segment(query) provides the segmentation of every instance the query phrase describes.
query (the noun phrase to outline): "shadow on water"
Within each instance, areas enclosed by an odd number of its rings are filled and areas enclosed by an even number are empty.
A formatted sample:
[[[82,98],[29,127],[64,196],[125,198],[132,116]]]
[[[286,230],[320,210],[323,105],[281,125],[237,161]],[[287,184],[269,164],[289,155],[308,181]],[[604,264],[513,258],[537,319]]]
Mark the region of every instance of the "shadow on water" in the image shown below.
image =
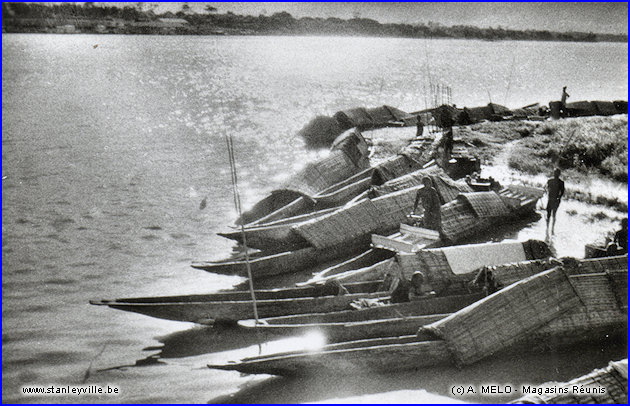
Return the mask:
[[[138,360],[133,364],[129,364],[106,368],[97,370],[97,372],[102,372],[116,370],[123,370],[128,368],[137,367],[142,367],[160,365],[166,365],[164,362],[160,361],[158,355],[155,354]]]
[[[164,359],[173,358],[181,358],[233,350],[248,347],[266,341],[273,339],[275,337],[268,337],[265,333],[241,329],[232,325],[217,325],[213,326],[195,327],[190,329],[173,333],[156,339],[164,346],[147,348],[144,350],[161,350],[157,357]]]
[[[341,379],[337,376],[322,373],[311,376],[287,378],[283,377],[274,377],[253,383],[249,382],[241,386],[236,393],[211,399],[208,403],[277,403],[316,402],[334,399],[404,390],[425,390],[432,394],[453,397],[451,391],[453,386],[472,386],[477,393],[458,399],[470,402],[481,402],[498,403],[510,401],[522,395],[522,385],[537,385],[551,381],[564,382],[590,372],[594,369],[607,366],[609,361],[627,358],[627,348],[622,340],[613,344],[568,347],[560,351],[505,355],[486,360],[460,369],[448,366],[431,368],[403,373],[379,374],[369,374],[358,376],[345,376]],[[490,385],[511,386],[510,393],[482,395],[479,390],[481,385]],[[418,403],[422,403],[422,398],[417,398]]]

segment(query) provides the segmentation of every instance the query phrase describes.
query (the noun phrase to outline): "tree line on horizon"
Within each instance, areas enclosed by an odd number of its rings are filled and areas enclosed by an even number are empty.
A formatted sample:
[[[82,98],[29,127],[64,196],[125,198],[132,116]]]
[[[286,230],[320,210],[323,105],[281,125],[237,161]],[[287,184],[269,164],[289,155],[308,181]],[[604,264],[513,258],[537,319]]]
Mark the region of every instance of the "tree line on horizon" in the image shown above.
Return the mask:
[[[608,41],[627,42],[627,35],[574,32],[556,32],[545,30],[516,30],[499,27],[483,28],[465,25],[445,26],[437,23],[415,24],[388,23],[384,24],[372,19],[356,17],[351,19],[308,17],[296,18],[287,12],[281,12],[266,16],[239,15],[231,12],[220,14],[216,8],[207,5],[203,13],[192,12],[188,4],[184,3],[178,12],[156,13],[156,3],[137,3],[134,7],[128,6],[122,7],[98,5],[88,2],[83,4],[69,3],[52,4],[48,3],[2,3],[3,27],[4,32],[37,32],[37,21],[46,21],[50,26],[56,23],[65,24],[79,19],[83,22],[81,26],[83,31],[90,31],[90,24],[84,21],[89,19],[95,27],[101,21],[116,19],[128,23],[156,21],[161,18],[177,18],[187,21],[186,26],[170,33],[185,34],[200,34],[221,32],[227,34],[298,35],[339,35],[418,38],[444,38],[498,40],[578,41],[583,42]],[[122,27],[118,33],[127,33]]]

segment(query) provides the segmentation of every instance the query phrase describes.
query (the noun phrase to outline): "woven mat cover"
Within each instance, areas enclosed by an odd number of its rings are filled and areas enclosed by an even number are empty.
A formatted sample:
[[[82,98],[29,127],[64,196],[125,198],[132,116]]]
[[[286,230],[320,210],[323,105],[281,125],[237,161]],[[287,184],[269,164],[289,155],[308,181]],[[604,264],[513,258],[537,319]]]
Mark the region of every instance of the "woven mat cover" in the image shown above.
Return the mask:
[[[367,112],[365,108],[360,107],[358,108],[349,109],[342,112],[347,116],[354,126],[367,126],[371,125],[372,121],[371,117]]]
[[[457,362],[464,365],[470,364],[512,345],[569,310],[579,305],[580,301],[562,268],[557,267],[513,284],[459,311],[444,319],[421,328],[420,331],[427,331],[444,340]]]
[[[365,110],[372,120],[374,126],[380,125],[384,125],[391,121],[395,121],[396,117],[392,115],[389,109],[385,106],[379,106],[381,107],[369,108]]]
[[[458,198],[467,201],[471,206],[477,217],[497,217],[509,215],[510,213],[503,201],[495,192],[475,192],[471,193],[462,193]]]

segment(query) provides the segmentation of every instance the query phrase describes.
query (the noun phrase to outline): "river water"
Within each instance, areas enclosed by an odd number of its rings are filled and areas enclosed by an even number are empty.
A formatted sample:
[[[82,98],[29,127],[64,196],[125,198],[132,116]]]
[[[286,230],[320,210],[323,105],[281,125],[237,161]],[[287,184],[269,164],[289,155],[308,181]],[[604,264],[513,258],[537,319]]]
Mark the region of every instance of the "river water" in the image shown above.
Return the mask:
[[[190,261],[219,258],[230,253],[232,243],[214,234],[234,221],[225,133],[233,134],[244,207],[253,204],[303,165],[327,153],[307,150],[295,133],[314,116],[356,106],[392,105],[410,111],[424,108],[426,83],[438,81],[453,88],[453,101],[461,106],[485,105],[491,100],[512,107],[558,99],[565,84],[573,100],[611,100],[627,98],[627,44],[605,44],[344,38],[255,37],[213,37],[3,34],[2,71],[2,358],[4,402],[205,402],[217,399],[256,402],[301,402],[395,390],[428,389],[418,401],[432,401],[432,393],[446,395],[446,383],[461,375],[449,370],[432,375],[336,382],[328,380],[301,381],[243,377],[235,373],[208,370],[204,365],[259,352],[256,344],[240,351],[232,340],[212,341],[212,331],[88,305],[88,299],[211,292],[241,283],[242,278],[210,274],[189,268]],[[625,349],[586,352],[578,362],[570,355],[525,359],[514,381],[566,379],[599,366],[625,353]],[[26,385],[81,385],[117,386],[121,394],[109,397],[24,397],[19,389]],[[483,364],[495,381],[515,368],[510,361]],[[599,229],[584,232],[583,238],[599,239]],[[543,238],[535,224],[530,234]],[[203,198],[207,198],[207,208],[199,209]],[[153,357],[164,342],[161,357]],[[291,343],[283,342],[275,346],[284,349]]]

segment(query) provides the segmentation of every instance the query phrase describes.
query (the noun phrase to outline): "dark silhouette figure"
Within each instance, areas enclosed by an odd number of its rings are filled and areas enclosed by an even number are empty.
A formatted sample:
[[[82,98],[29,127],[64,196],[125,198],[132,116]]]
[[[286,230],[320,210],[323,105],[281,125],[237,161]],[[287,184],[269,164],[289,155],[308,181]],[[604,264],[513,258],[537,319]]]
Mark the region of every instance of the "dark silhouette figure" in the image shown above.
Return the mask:
[[[547,236],[549,233],[549,226],[551,218],[553,217],[551,232],[553,236],[555,227],[557,211],[565,191],[564,181],[560,179],[561,170],[557,168],[554,171],[554,177],[548,180],[545,189],[548,193],[547,212],[546,227],[547,225]]]
[[[566,101],[570,96],[566,91],[567,88],[568,87],[564,86],[562,92],[560,103],[560,113],[561,117],[565,117],[568,115],[567,112]]]
[[[615,233],[613,241],[606,247],[607,255],[620,255],[624,254],[628,252],[628,218],[621,219],[621,229]]]
[[[421,116],[417,116],[417,127],[416,138],[420,138],[423,134],[424,130],[424,127],[421,118]]]
[[[561,101],[563,108],[565,107],[567,98],[571,97],[570,96],[566,91],[567,88],[568,87],[564,86],[562,92]]]

